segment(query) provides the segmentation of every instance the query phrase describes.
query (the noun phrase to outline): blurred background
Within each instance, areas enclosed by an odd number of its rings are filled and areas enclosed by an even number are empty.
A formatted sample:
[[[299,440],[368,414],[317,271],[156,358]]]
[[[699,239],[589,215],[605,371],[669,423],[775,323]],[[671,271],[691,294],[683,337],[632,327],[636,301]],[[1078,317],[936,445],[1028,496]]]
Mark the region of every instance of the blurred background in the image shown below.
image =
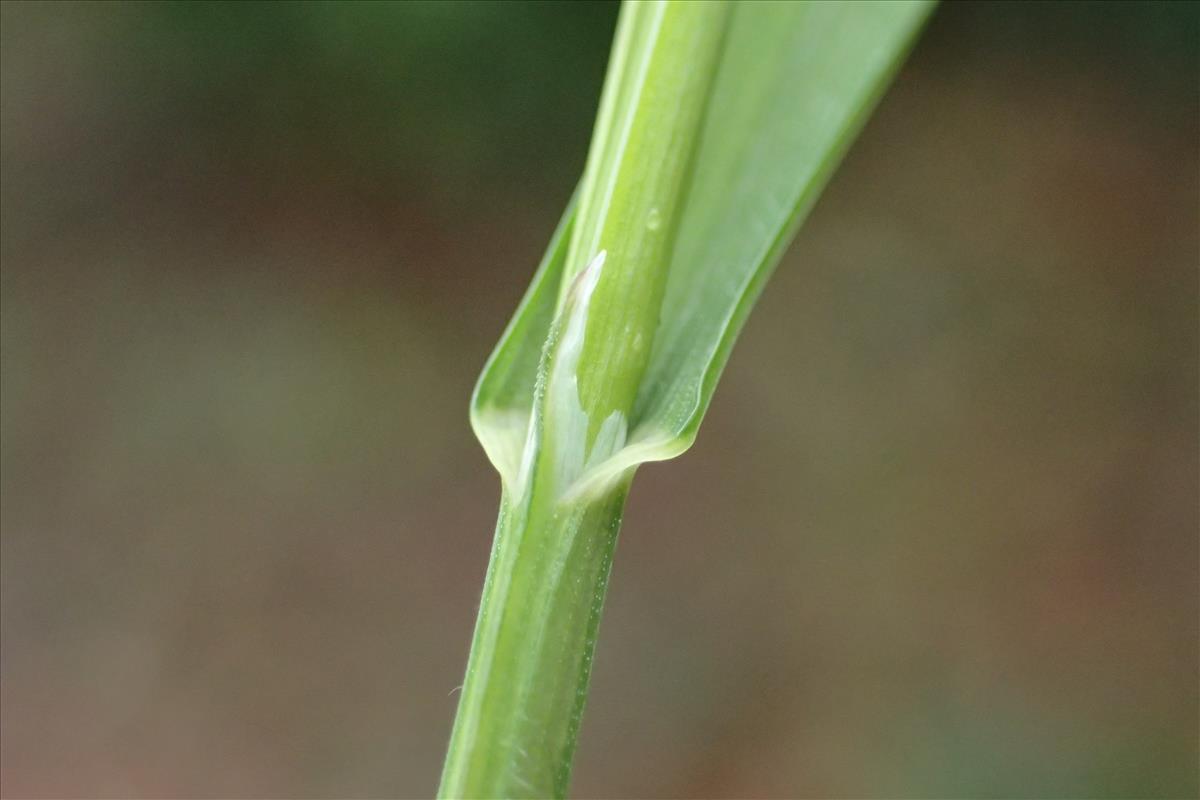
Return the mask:
[[[467,427],[470,387],[527,282],[582,167],[617,10],[611,3],[4,3],[1,7],[2,646],[0,652],[2,789],[5,797],[428,797],[436,789],[492,535],[499,484]],[[695,449],[638,474],[615,565],[573,785],[576,797],[1194,797],[1198,790],[1198,334],[1200,6],[1193,4],[970,4],[943,5],[776,274],[736,350]]]

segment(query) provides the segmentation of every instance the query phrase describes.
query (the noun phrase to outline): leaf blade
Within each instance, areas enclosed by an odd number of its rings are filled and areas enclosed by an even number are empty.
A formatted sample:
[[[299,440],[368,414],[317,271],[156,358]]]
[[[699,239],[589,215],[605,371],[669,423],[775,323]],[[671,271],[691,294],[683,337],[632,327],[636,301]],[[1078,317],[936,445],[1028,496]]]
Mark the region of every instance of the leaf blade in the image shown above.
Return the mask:
[[[645,439],[673,438],[679,442],[662,455],[669,458],[691,445],[732,347],[757,295],[872,108],[933,4],[922,0],[908,2],[738,3],[697,158],[697,169],[671,263],[661,325],[633,422]]]

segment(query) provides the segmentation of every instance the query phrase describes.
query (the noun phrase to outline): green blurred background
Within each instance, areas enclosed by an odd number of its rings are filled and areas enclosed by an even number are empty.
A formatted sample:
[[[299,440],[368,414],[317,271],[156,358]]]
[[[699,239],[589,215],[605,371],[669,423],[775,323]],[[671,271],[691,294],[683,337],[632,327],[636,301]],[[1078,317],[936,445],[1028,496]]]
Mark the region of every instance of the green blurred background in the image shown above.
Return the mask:
[[[595,3],[7,4],[2,5],[2,649],[2,792],[8,797],[424,797],[436,789],[490,543],[499,486],[466,424],[469,389],[528,280],[582,166],[617,7]],[[772,281],[737,348],[695,449],[680,460],[640,471],[618,551],[573,786],[577,797],[1193,797],[1197,794],[1198,556],[1198,6],[1193,4],[953,4],[942,7]]]

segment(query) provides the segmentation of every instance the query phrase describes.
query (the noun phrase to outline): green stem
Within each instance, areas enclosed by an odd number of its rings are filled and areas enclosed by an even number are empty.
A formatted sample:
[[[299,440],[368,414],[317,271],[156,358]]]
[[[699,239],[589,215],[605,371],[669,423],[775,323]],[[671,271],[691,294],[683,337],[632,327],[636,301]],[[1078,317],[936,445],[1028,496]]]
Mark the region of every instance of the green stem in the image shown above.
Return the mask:
[[[439,793],[441,797],[563,797],[567,791],[577,731],[584,706],[598,623],[627,489],[627,482],[587,507],[562,514],[539,506],[523,511],[504,500],[462,698]]]
[[[658,324],[670,257],[726,29],[732,8],[727,2],[678,2],[630,3],[624,7],[615,57],[624,55],[627,65],[614,61],[609,82],[618,86],[614,110],[602,108],[584,182],[566,273],[569,280],[601,251],[607,255],[589,322],[580,375],[580,398],[595,427],[615,410],[628,416],[640,384]],[[622,37],[628,24],[631,46],[622,53]]]

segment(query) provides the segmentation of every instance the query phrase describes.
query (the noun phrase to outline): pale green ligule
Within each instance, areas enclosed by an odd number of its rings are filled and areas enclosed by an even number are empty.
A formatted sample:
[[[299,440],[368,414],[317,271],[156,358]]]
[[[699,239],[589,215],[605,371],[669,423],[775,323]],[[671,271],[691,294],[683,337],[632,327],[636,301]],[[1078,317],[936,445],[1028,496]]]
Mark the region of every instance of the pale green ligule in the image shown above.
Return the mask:
[[[628,428],[625,414],[619,409],[612,410],[599,422],[594,436],[589,435],[593,426],[580,396],[579,370],[593,297],[603,271],[607,253],[603,250],[571,281],[556,328],[551,334],[547,353],[554,352],[546,369],[545,410],[546,466],[553,476],[552,496],[560,499],[589,468],[608,460],[624,447]]]

